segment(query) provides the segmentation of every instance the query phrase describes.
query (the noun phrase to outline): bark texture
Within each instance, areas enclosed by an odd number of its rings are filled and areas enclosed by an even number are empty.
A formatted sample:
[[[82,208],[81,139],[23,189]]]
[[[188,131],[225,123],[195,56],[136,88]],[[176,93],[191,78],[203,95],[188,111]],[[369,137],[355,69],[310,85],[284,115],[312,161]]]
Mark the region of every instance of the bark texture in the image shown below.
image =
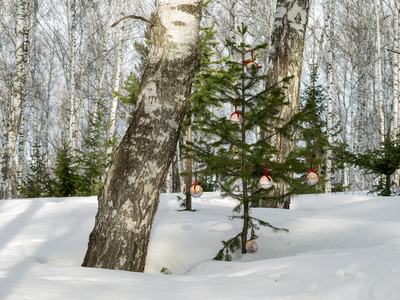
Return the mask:
[[[17,138],[23,112],[23,103],[26,92],[27,63],[29,46],[29,0],[17,0],[17,18],[15,44],[15,73],[14,73],[12,94],[7,104],[7,108],[9,115],[5,123],[3,139],[4,143],[3,144],[4,149],[1,170],[1,187],[0,194],[1,198],[12,198],[15,194],[15,179],[13,175],[14,158],[14,154],[17,144]]]
[[[181,126],[188,104],[188,100],[195,71],[199,63],[198,37],[202,6],[202,1],[186,0],[160,0],[154,20],[155,24],[151,30],[151,46],[148,62],[142,79],[137,106],[133,119],[116,153],[108,172],[106,182],[98,197],[99,208],[94,229],[90,235],[88,249],[82,266],[144,272],[147,249],[152,225],[159,201],[160,190],[175,152]]]
[[[328,67],[328,80],[327,103],[327,127],[328,143],[332,145],[333,137],[332,139],[333,123],[332,117],[333,113],[333,61],[331,39],[330,12],[331,0],[325,0],[324,6],[325,22],[325,34],[327,39],[328,63],[327,61]],[[325,193],[331,193],[332,191],[331,176],[332,178],[332,160],[331,158],[332,154],[332,150],[328,147],[326,157],[326,174]]]
[[[268,73],[270,82],[266,84],[270,85],[279,82],[286,77],[293,76],[286,90],[286,99],[290,104],[282,108],[279,115],[284,122],[290,119],[299,109],[299,95],[300,83],[303,60],[303,50],[306,30],[310,6],[310,0],[278,0],[276,6],[274,27],[271,39],[272,48],[269,59],[270,65],[270,69]],[[295,142],[288,140],[281,135],[277,135],[275,144],[279,152],[276,157],[277,162],[283,162],[294,147]],[[272,207],[289,208],[290,204],[290,197],[285,197],[284,200],[271,201],[262,205]],[[285,195],[285,185],[281,183],[275,183],[275,195],[280,196]]]

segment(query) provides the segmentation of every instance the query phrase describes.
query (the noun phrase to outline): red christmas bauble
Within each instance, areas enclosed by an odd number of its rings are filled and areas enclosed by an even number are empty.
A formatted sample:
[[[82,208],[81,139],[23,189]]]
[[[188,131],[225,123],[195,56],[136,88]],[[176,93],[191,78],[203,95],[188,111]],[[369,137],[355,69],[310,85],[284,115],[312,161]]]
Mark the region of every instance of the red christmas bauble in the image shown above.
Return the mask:
[[[241,113],[240,111],[236,111],[230,116],[230,120],[232,124],[241,124],[242,122],[242,118]]]

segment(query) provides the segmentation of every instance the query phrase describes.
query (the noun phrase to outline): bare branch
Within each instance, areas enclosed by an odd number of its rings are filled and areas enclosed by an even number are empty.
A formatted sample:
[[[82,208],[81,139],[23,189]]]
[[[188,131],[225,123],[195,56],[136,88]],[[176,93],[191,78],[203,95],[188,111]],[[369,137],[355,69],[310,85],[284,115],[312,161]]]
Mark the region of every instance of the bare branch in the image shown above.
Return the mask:
[[[118,21],[111,25],[111,27],[113,27],[117,25],[121,22],[127,19],[132,19],[130,18],[141,20],[150,24],[154,26],[155,24],[150,20],[146,18],[140,16],[130,15],[128,16],[126,16],[118,20]]]
[[[388,51],[398,54],[400,54],[400,52],[392,50],[393,49],[385,49]]]

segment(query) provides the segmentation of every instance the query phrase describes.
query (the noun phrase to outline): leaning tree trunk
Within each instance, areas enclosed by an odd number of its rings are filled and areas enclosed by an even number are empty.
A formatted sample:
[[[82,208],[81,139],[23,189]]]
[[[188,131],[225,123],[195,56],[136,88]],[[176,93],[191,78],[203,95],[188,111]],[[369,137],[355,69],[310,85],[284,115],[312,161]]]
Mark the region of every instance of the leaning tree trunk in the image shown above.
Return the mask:
[[[281,108],[279,117],[283,119],[283,122],[287,122],[299,110],[299,94],[301,74],[303,59],[303,50],[306,30],[310,5],[310,0],[278,0],[276,6],[274,27],[271,39],[272,48],[269,59],[271,68],[268,73],[269,77],[269,85],[280,82],[285,77],[293,76],[289,83],[288,87],[285,91],[287,100],[290,104]],[[281,163],[284,162],[288,155],[293,149],[295,145],[295,141],[291,141],[285,138],[281,135],[277,135],[275,142],[275,146],[279,151],[276,156],[276,160]],[[262,206],[286,208],[290,207],[290,197],[280,197],[285,194],[285,184],[281,183],[276,183],[274,192],[278,200],[270,201]],[[262,133],[261,138],[264,138]]]
[[[151,47],[146,68],[142,80],[139,92],[137,108],[132,121],[121,143],[117,149],[112,163],[107,174],[107,179],[98,197],[99,206],[94,229],[90,235],[88,249],[82,266],[144,272],[147,249],[152,225],[159,202],[160,191],[175,152],[180,130],[188,105],[192,81],[199,62],[198,34],[202,8],[202,0],[159,0],[151,31]]]

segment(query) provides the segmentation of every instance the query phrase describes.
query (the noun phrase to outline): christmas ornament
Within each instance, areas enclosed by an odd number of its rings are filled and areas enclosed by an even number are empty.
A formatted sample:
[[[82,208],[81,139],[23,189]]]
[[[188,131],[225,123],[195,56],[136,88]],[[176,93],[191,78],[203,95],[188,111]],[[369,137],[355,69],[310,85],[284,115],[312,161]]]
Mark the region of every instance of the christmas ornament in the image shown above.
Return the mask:
[[[258,65],[255,61],[256,59],[256,57],[253,57],[253,50],[251,50],[251,55],[252,59],[247,61],[243,61],[241,62],[246,64],[246,71],[249,73],[251,73],[253,69],[254,69],[259,66]]]
[[[254,253],[258,251],[259,246],[257,242],[254,238],[254,229],[252,229],[251,232],[251,238],[247,241],[246,245],[246,249],[247,253]]]
[[[235,104],[235,109],[234,113],[231,114],[230,119],[231,123],[234,124],[241,124],[242,122],[242,118],[241,111],[238,111],[236,106],[236,102]]]
[[[260,178],[259,183],[262,189],[267,189],[271,188],[273,184],[273,180],[272,179],[269,175],[267,171],[267,161],[265,164],[265,175],[264,175]]]
[[[313,169],[313,157],[311,160],[311,165],[310,172],[308,172],[306,176],[305,175],[306,181],[310,186],[314,185],[318,182],[319,178],[318,174],[316,169]]]
[[[197,174],[196,172],[195,179],[195,183],[191,185],[190,192],[190,194],[194,197],[200,197],[203,193],[203,189],[200,182],[197,182]]]

